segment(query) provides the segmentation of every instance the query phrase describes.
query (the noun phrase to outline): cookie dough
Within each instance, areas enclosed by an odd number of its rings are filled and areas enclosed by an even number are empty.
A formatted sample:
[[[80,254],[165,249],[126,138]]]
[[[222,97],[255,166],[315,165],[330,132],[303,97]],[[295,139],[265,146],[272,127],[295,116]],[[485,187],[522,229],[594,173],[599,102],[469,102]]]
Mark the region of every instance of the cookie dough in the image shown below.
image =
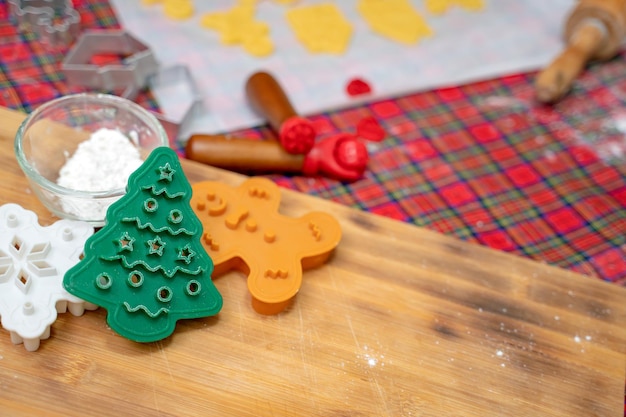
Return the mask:
[[[314,5],[292,8],[286,12],[286,19],[294,32],[296,37],[310,53],[320,53],[341,54],[345,52],[349,44],[352,35],[353,29],[350,23],[343,15],[340,9],[335,5],[331,3],[322,3]]]
[[[256,0],[240,0],[234,7],[226,11],[207,13],[202,16],[200,20],[200,25],[204,28],[217,31],[220,35],[220,42],[225,45],[241,45],[245,51],[254,56],[263,57],[271,54],[274,50],[274,45],[271,39],[269,26],[265,23],[255,19],[256,4]]]
[[[357,9],[373,31],[382,36],[397,42],[411,45],[416,43],[423,38],[432,36],[433,32],[425,20],[410,3],[408,0],[359,0],[357,4]]]
[[[472,11],[479,11],[485,8],[484,0],[425,0],[425,6],[428,11],[429,12],[434,15],[440,15],[445,13],[452,7],[456,6]]]

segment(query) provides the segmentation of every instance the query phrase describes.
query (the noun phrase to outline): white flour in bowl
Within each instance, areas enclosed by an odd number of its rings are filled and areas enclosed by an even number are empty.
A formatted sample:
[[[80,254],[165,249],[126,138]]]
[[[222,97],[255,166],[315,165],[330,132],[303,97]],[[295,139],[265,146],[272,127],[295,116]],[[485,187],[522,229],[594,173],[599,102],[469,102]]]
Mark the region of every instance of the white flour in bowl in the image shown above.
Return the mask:
[[[125,188],[129,177],[142,163],[139,151],[127,136],[117,130],[102,128],[91,134],[89,139],[79,144],[74,154],[69,158],[60,171],[57,184],[70,189],[85,191],[106,191]],[[64,210],[68,213],[83,219],[104,219],[108,206],[120,197],[94,201],[83,201],[64,196],[61,201]]]

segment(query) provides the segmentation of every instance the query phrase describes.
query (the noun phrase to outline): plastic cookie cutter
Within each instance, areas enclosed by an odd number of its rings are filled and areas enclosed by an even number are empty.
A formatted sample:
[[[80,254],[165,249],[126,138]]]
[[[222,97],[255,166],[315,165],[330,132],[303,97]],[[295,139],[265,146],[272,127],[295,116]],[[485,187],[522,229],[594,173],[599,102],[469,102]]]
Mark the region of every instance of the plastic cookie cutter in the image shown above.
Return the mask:
[[[201,242],[203,229],[201,223],[189,205],[192,189],[185,176],[175,152],[167,146],[154,149],[145,161],[129,178],[126,195],[108,208],[105,226],[86,242],[84,258],[65,274],[63,284],[70,293],[103,307],[108,311],[107,321],[110,327],[124,337],[139,342],[150,342],[163,339],[173,333],[177,320],[205,317],[217,314],[222,306],[222,298],[211,280],[213,264]]]
[[[106,91],[117,91],[122,90],[121,96],[132,100],[141,89],[146,87],[148,78],[158,70],[159,65],[150,48],[124,30],[92,30],[84,33],[72,47],[61,64],[61,69],[70,85]],[[91,58],[99,54],[108,54],[119,55],[122,59],[121,63],[101,66],[91,63]]]
[[[310,212],[299,218],[292,218],[279,214],[280,192],[278,186],[268,179],[257,177],[247,180],[237,188],[222,183],[209,181],[194,184],[191,205],[203,224],[205,231],[202,242],[215,264],[214,276],[218,276],[232,269],[237,269],[247,274],[247,285],[252,298],[252,306],[259,314],[277,314],[285,309],[299,291],[302,283],[303,270],[317,266],[325,262],[341,239],[341,228],[336,219],[327,213],[319,212]]]
[[[13,344],[23,343],[27,351],[34,351],[39,348],[41,340],[47,339],[50,335],[50,328],[57,318],[57,313],[62,313],[68,310],[74,315],[81,316],[85,309],[94,309],[98,307],[69,294],[63,287],[62,282],[65,272],[80,261],[85,241],[93,234],[94,230],[88,223],[76,221],[61,220],[47,227],[40,226],[36,214],[16,204],[6,204],[0,207],[0,314],[2,326],[10,333]]]
[[[20,31],[30,31],[36,34],[45,43],[56,46],[67,46],[71,44],[78,35],[80,28],[80,16],[73,6],[71,0],[9,0],[9,8],[11,16],[14,18]]]
[[[148,78],[148,86],[164,113],[155,113],[170,138],[174,140],[185,133],[194,118],[198,116],[202,111],[204,107],[203,97],[198,92],[199,90],[193,78],[189,69],[186,65],[174,65],[160,70]]]

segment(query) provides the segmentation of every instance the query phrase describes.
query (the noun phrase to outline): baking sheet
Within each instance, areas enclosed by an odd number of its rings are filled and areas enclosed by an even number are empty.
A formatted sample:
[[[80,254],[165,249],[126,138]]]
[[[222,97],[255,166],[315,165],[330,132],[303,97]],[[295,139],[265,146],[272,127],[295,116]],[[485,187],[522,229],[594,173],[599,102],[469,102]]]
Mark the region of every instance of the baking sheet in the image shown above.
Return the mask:
[[[189,66],[205,101],[205,110],[181,136],[196,132],[216,133],[263,124],[263,120],[253,113],[246,102],[243,90],[246,78],[257,70],[267,70],[275,74],[287,92],[298,113],[308,115],[384,98],[442,86],[455,85],[512,73],[536,69],[546,64],[562,48],[561,31],[565,17],[574,4],[574,0],[485,0],[486,8],[481,12],[472,12],[456,7],[443,16],[433,16],[426,11],[422,0],[411,1],[434,30],[434,36],[409,47],[374,34],[356,10],[357,0],[344,0],[334,2],[352,24],[354,30],[349,49],[344,55],[310,54],[296,39],[284,17],[287,7],[270,1],[258,2],[256,18],[270,24],[275,53],[265,58],[251,57],[238,46],[224,46],[219,43],[218,33],[200,27],[202,13],[231,9],[236,0],[194,1],[195,15],[186,21],[174,21],[165,17],[161,5],[144,5],[141,1],[111,0],[123,27],[152,48],[162,66],[184,64]],[[356,77],[366,80],[374,88],[371,95],[352,98],[344,91],[348,81]],[[165,114],[178,112],[187,105],[184,94],[157,98]],[[322,1],[302,0],[296,6],[315,4]]]

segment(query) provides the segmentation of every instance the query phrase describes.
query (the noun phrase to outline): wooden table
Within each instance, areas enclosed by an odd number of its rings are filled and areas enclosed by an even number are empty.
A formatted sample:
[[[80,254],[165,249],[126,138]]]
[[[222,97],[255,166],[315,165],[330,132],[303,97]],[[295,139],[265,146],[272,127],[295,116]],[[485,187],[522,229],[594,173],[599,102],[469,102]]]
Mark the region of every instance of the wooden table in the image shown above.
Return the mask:
[[[340,221],[344,237],[328,264],[305,273],[303,286],[292,307],[278,316],[260,316],[252,310],[243,275],[233,272],[214,281],[224,298],[224,308],[217,317],[179,322],[173,336],[159,343],[139,344],[122,338],[107,327],[103,309],[77,317],[62,313],[52,327],[52,336],[34,353],[10,342],[8,332],[0,330],[0,415],[5,416],[355,416],[622,416],[626,359],[626,290],[576,274],[456,240],[419,228],[285,190],[281,212],[294,217],[315,209],[330,212]],[[29,189],[13,154],[13,136],[24,115],[0,108],[0,171],[3,177],[0,203],[14,202],[37,212],[43,225],[54,220]],[[220,180],[233,185],[242,181],[242,176],[183,160],[189,181]]]

